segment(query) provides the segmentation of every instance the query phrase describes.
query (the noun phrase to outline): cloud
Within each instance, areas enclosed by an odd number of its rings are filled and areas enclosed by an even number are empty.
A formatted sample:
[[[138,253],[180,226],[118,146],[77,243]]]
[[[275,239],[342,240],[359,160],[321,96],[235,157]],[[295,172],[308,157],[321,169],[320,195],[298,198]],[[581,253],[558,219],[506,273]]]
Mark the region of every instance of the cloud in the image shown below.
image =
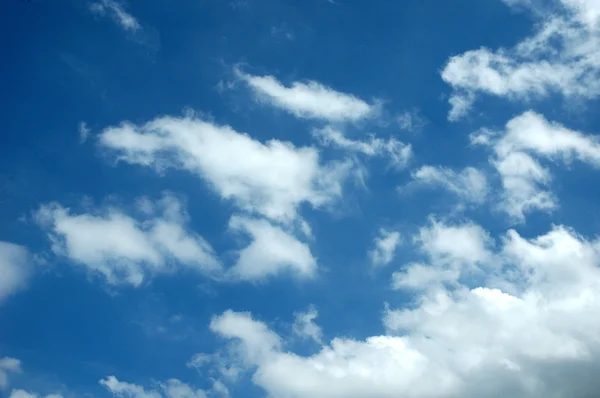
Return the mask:
[[[473,135],[471,139],[474,144],[485,145],[493,148],[494,155],[491,159],[492,163],[501,177],[504,191],[500,207],[516,222],[523,222],[526,213],[536,210],[551,211],[558,206],[556,196],[548,189],[552,179],[550,171],[540,163],[540,159],[569,164],[575,159],[596,167],[600,167],[600,141],[594,136],[571,130],[557,123],[550,123],[542,116],[532,111],[528,111],[510,120],[503,131],[497,132],[485,130]]]
[[[222,272],[220,263],[210,245],[201,237],[186,228],[187,216],[181,202],[171,194],[165,194],[163,198],[153,203],[152,213],[143,217],[135,218],[114,207],[108,207],[88,213],[76,214],[56,203],[44,204],[36,213],[36,219],[42,228],[47,231],[54,253],[86,267],[91,273],[102,275],[109,284],[129,284],[137,287],[150,275],[176,269],[179,264],[210,276],[218,277]]]
[[[322,344],[322,331],[319,325],[314,322],[318,316],[318,312],[314,306],[310,306],[306,312],[295,313],[294,317],[293,330],[294,334],[299,337],[303,339],[310,339],[319,344]]]
[[[265,216],[271,219],[290,221],[297,217],[297,207],[304,202],[318,208],[331,203],[341,195],[343,183],[350,171],[352,164],[347,162],[331,162],[325,165],[320,163],[318,150],[310,147],[297,148],[289,142],[270,140],[264,144],[245,134],[237,132],[228,126],[218,126],[193,117],[178,118],[170,117],[161,117],[141,126],[125,122],[119,126],[105,129],[99,136],[99,145],[104,148],[118,161],[153,167],[160,172],[168,168],[182,169],[196,174],[212,186],[221,197],[231,200],[243,210]]]
[[[428,123],[426,119],[421,115],[418,109],[404,111],[397,115],[396,120],[400,129],[406,131],[416,133],[420,132]]]
[[[404,168],[413,156],[412,145],[404,143],[394,138],[389,138],[388,140],[384,140],[371,135],[369,140],[365,141],[348,139],[340,130],[329,126],[322,128],[313,130],[313,137],[323,146],[333,146],[350,152],[359,153],[368,157],[379,156],[384,156],[389,158],[392,166],[398,168]]]
[[[394,272],[393,277],[393,288],[398,289],[409,289],[414,290],[429,289],[447,283],[456,283],[461,275],[467,275],[471,277],[482,277],[484,271],[489,271],[485,266],[494,263],[492,249],[495,243],[488,233],[479,226],[471,222],[466,222],[458,224],[448,224],[432,219],[429,224],[421,228],[413,238],[413,243],[425,257],[426,263],[411,263],[406,265],[403,270]]]
[[[237,253],[237,262],[229,271],[230,275],[236,279],[258,281],[285,271],[290,271],[295,275],[302,278],[310,278],[316,276],[317,266],[317,261],[306,244],[301,242],[291,234],[266,220],[255,219],[239,216],[232,216],[228,227],[233,231],[249,235],[252,240],[249,245]]]
[[[372,250],[369,251],[368,256],[373,266],[384,266],[389,264],[393,259],[395,252],[401,241],[400,233],[396,231],[389,231],[385,229],[380,229],[379,236],[375,238]]]
[[[346,122],[355,122],[375,116],[379,113],[380,107],[378,103],[370,104],[353,95],[340,92],[315,81],[293,82],[289,88],[272,76],[255,76],[243,73],[237,68],[235,74],[250,87],[258,98],[275,107],[286,111],[299,118],[314,119],[335,123]]]
[[[556,93],[566,98],[581,98],[588,99],[597,98],[600,93],[600,84],[598,80],[600,65],[597,60],[600,55],[599,39],[600,27],[597,23],[600,8],[596,1],[572,0],[563,0],[546,3],[526,0],[506,1],[510,5],[520,5],[531,10],[540,21],[534,34],[509,49],[491,50],[487,48],[472,50],[450,58],[442,72],[442,79],[452,87],[453,92],[450,98],[451,110],[449,116],[450,121],[456,120],[465,115],[472,106],[478,95],[483,94],[523,101],[544,98]]]
[[[137,19],[126,11],[121,3],[115,0],[101,0],[90,4],[90,10],[95,14],[104,16],[107,15],[111,17],[123,30],[135,32],[142,28]]]
[[[212,320],[211,329],[218,335],[232,341],[235,358],[241,357],[254,382],[270,396],[286,398],[315,397],[374,397],[455,398],[469,396],[496,398],[507,396],[526,398],[553,396],[593,397],[598,388],[597,373],[600,367],[599,319],[588,315],[600,311],[600,301],[595,293],[600,287],[600,241],[589,241],[562,226],[556,226],[546,234],[533,239],[525,239],[512,229],[507,232],[499,248],[493,251],[485,231],[473,224],[467,223],[460,228],[432,225],[422,232],[418,242],[430,254],[435,267],[449,261],[480,262],[482,267],[493,269],[480,284],[466,279],[472,286],[459,282],[449,286],[432,285],[416,297],[414,307],[396,310],[388,309],[382,319],[389,333],[360,340],[336,337],[313,355],[302,355],[287,351],[281,337],[264,323],[253,318],[251,314],[228,311]],[[470,271],[464,267],[456,270],[461,273]],[[461,246],[452,248],[450,242]]]
[[[0,358],[0,390],[6,389],[9,384],[9,377],[8,377],[10,373],[21,373],[21,364],[18,359],[7,357],[3,357],[5,358]]]
[[[87,122],[81,122],[79,123],[78,128],[80,143],[82,143],[86,142],[89,136],[91,131],[88,127],[86,123]]]
[[[30,257],[27,249],[21,246],[12,243],[0,241],[0,273],[2,276],[0,279],[0,303],[9,296],[24,288],[29,278],[31,271]]]
[[[203,390],[196,390],[189,385],[177,379],[170,379],[163,383],[158,383],[157,389],[146,389],[142,386],[118,380],[115,376],[109,376],[99,381],[99,383],[116,397],[143,398],[204,398],[208,397],[207,392]]]
[[[33,393],[20,389],[13,389],[10,394],[9,398],[37,398],[40,396],[37,394]],[[63,398],[63,396],[59,394],[49,394],[51,395],[46,395],[45,398]]]
[[[487,179],[484,173],[472,167],[467,167],[459,172],[453,170],[445,167],[427,166],[423,166],[412,173],[413,183],[408,185],[412,185],[416,184],[426,186],[441,187],[451,192],[464,201],[477,204],[481,204],[485,201],[488,191],[488,186]]]

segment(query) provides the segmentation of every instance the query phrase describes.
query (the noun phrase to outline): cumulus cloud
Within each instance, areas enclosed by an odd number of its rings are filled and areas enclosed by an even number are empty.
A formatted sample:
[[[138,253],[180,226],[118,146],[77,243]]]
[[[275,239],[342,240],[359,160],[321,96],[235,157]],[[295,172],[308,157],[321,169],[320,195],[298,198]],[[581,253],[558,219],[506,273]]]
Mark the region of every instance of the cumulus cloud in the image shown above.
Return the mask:
[[[295,335],[303,339],[310,339],[317,343],[322,344],[322,330],[320,326],[314,322],[318,316],[318,312],[314,306],[310,306],[307,311],[295,313],[294,317],[293,330]]]
[[[186,226],[188,217],[180,200],[169,194],[152,204],[152,214],[136,218],[115,207],[107,207],[88,213],[77,214],[57,203],[44,204],[35,214],[36,219],[42,228],[47,231],[54,253],[86,267],[92,273],[102,275],[109,284],[127,284],[138,286],[150,275],[175,269],[180,264],[210,276],[219,276],[222,271],[220,263],[211,247],[203,238],[189,230]]]
[[[511,5],[518,5],[530,9],[540,21],[537,29],[533,35],[516,44],[513,48],[492,50],[487,48],[471,50],[451,58],[442,71],[442,78],[454,89],[450,99],[451,108],[449,120],[457,120],[468,112],[479,94],[483,94],[513,99],[524,100],[547,97],[554,93],[560,94],[566,98],[597,98],[600,93],[600,84],[598,78],[600,74],[600,45],[600,27],[597,22],[600,14],[600,7],[595,1],[575,0],[557,0],[546,3],[526,0],[504,0]]]
[[[373,248],[369,251],[368,255],[372,265],[377,266],[384,266],[389,264],[393,259],[397,248],[401,242],[401,237],[399,232],[395,231],[391,231],[384,229],[380,229],[379,236],[374,239]]]
[[[317,260],[312,254],[307,244],[300,241],[292,234],[266,220],[255,219],[239,216],[232,216],[228,227],[233,231],[248,235],[253,239],[249,245],[237,253],[237,263],[228,271],[233,278],[252,281],[258,281],[285,271],[289,271],[294,275],[303,278],[310,278],[315,276],[317,269]]]
[[[535,210],[551,211],[558,206],[557,200],[549,188],[552,178],[550,171],[540,163],[539,159],[570,164],[574,159],[600,168],[600,141],[594,136],[571,130],[557,123],[548,122],[543,116],[531,111],[528,111],[514,118],[507,123],[504,131],[498,132],[483,130],[471,137],[472,143],[491,147],[494,152],[492,163],[501,177],[504,190],[501,207],[514,221],[523,222],[526,213]]]
[[[281,337],[264,323],[253,318],[251,314],[228,311],[212,320],[211,329],[218,335],[236,343],[231,347],[252,375],[252,381],[272,396],[285,398],[316,397],[376,397],[453,398],[469,396],[498,398],[510,395],[518,398],[594,396],[600,386],[596,376],[600,366],[600,320],[588,315],[600,310],[600,301],[595,293],[600,286],[600,240],[587,240],[565,227],[557,226],[544,235],[531,239],[524,238],[512,229],[507,232],[499,248],[492,247],[486,232],[475,224],[468,223],[460,227],[444,227],[433,224],[420,233],[417,242],[428,253],[434,265],[451,262],[472,263],[495,270],[479,281],[468,278],[447,286],[433,285],[418,295],[412,308],[386,310],[383,321],[389,333],[360,340],[336,337],[313,355],[302,355],[287,351]],[[460,244],[462,240],[468,241],[458,248],[450,247],[450,243]],[[455,269],[462,274],[469,271],[467,266]]]
[[[5,358],[0,358],[0,390],[6,389],[9,384],[9,373],[21,373],[21,364],[18,359],[7,357],[3,357]]]
[[[258,98],[273,106],[286,111],[299,118],[316,119],[331,122],[354,122],[376,116],[379,112],[380,105],[377,103],[371,104],[353,95],[340,92],[315,81],[293,82],[289,88],[272,76],[253,76],[236,69],[236,75],[250,87]]]
[[[30,276],[31,272],[30,256],[28,250],[22,246],[7,242],[0,241],[0,303],[9,296],[24,288]]]
[[[118,380],[115,376],[109,376],[104,379],[100,380],[100,384],[110,392],[114,397],[143,398],[205,398],[209,395],[203,390],[197,390],[177,379],[170,379],[163,383],[159,383],[156,389],[147,389],[142,386]]]
[[[347,162],[333,162],[325,165],[321,164],[318,151],[310,147],[297,148],[290,143],[274,140],[262,143],[227,126],[218,126],[193,117],[178,118],[170,117],[160,117],[141,126],[127,123],[105,129],[99,136],[99,144],[119,161],[153,167],[159,171],[169,168],[183,169],[198,175],[211,185],[221,197],[232,200],[243,210],[260,214],[275,220],[293,220],[297,215],[297,207],[304,202],[318,208],[330,203],[341,195],[343,183],[353,166]]]
[[[406,166],[413,155],[412,146],[404,143],[392,137],[386,140],[370,135],[368,140],[363,141],[347,138],[342,131],[331,126],[327,126],[323,128],[313,130],[313,137],[322,145],[336,147],[347,151],[361,154],[368,157],[379,156],[390,158],[390,163],[393,167],[402,168]]]
[[[487,179],[484,173],[472,167],[467,167],[459,172],[453,170],[445,167],[431,166],[423,166],[412,173],[413,184],[443,188],[454,194],[459,198],[466,202],[480,204],[485,201],[488,191],[488,186]]]
[[[121,3],[115,0],[102,0],[90,4],[90,9],[93,13],[104,16],[107,15],[111,18],[125,31],[136,31],[140,29],[141,25],[135,17],[126,11]]]

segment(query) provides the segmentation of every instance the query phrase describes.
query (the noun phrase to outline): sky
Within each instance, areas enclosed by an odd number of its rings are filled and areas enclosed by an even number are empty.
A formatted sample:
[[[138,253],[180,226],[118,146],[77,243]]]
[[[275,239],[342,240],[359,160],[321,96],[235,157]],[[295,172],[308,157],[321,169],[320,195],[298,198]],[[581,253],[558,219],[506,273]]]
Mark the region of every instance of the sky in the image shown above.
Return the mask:
[[[177,0],[6,0],[0,7],[2,61],[0,173],[0,398],[126,397],[131,398],[467,398],[592,398],[600,388],[600,296],[600,189],[596,183],[600,159],[600,1],[596,0]]]

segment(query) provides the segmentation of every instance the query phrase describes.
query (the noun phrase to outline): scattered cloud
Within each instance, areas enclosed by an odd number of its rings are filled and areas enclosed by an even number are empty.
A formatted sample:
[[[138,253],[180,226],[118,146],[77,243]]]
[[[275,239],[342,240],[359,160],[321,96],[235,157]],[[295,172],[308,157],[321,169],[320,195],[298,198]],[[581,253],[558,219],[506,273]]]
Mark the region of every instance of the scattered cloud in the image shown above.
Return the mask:
[[[560,94],[567,98],[597,98],[600,93],[600,84],[597,77],[600,72],[600,64],[597,60],[600,55],[600,27],[597,23],[600,8],[596,1],[570,0],[551,1],[553,8],[542,2],[523,0],[504,0],[510,5],[518,5],[530,9],[540,21],[534,34],[509,49],[491,50],[487,48],[472,50],[450,58],[442,72],[442,79],[452,87],[453,92],[450,98],[451,109],[448,120],[455,121],[466,115],[474,103],[478,95],[484,94],[506,98],[512,100],[525,100],[544,98],[554,93]]]
[[[321,207],[335,200],[341,195],[343,183],[349,174],[352,164],[347,162],[332,162],[322,165],[317,149],[310,147],[298,148],[288,142],[273,140],[262,143],[227,126],[220,126],[192,117],[179,118],[161,117],[140,126],[125,122],[118,126],[105,129],[99,136],[99,144],[118,161],[153,167],[160,173],[168,168],[183,169],[198,175],[213,187],[222,198],[233,200],[242,210],[262,215],[274,220],[291,221],[297,217],[297,207],[306,202],[314,207]]]
[[[412,145],[404,143],[394,138],[389,138],[388,140],[384,140],[371,135],[369,140],[365,141],[355,140],[347,138],[342,131],[331,126],[325,127],[313,130],[313,137],[323,146],[333,146],[347,151],[361,154],[368,157],[377,156],[384,156],[390,158],[390,164],[396,168],[404,168],[413,156]]]
[[[86,123],[87,122],[81,122],[79,123],[78,128],[80,143],[82,143],[86,142],[89,136],[91,131],[88,127]]]
[[[471,136],[471,141],[475,144],[493,147],[494,155],[491,160],[501,177],[504,191],[501,207],[515,222],[524,222],[525,214],[534,210],[550,211],[558,207],[556,196],[548,189],[552,179],[550,171],[540,163],[539,159],[570,164],[574,159],[600,168],[600,142],[597,137],[568,129],[560,124],[549,122],[541,115],[531,111],[528,111],[510,120],[502,132],[483,130]]]
[[[188,217],[181,202],[174,196],[167,194],[161,199],[152,204],[157,212],[138,219],[113,206],[96,210],[91,213],[76,214],[57,203],[44,204],[35,214],[37,222],[46,231],[51,242],[53,252],[87,268],[91,273],[103,276],[110,285],[127,284],[139,287],[149,275],[172,271],[180,264],[210,276],[218,277],[222,272],[220,263],[210,245],[200,236],[190,231],[186,226]]]
[[[310,278],[316,276],[317,266],[317,261],[306,244],[300,241],[294,236],[268,221],[263,219],[254,219],[238,216],[232,216],[228,227],[233,231],[251,236],[252,241],[249,245],[237,253],[237,262],[229,271],[230,275],[235,279],[258,281],[285,271],[290,271],[295,275],[302,278]]]
[[[90,10],[97,15],[108,16],[114,20],[124,31],[132,31],[134,32],[141,29],[141,25],[136,18],[125,10],[123,4],[115,0],[102,0],[90,4]]]
[[[9,374],[14,373],[21,373],[21,363],[18,359],[7,357],[3,357],[5,358],[0,358],[0,390],[6,389],[9,385]]]
[[[0,279],[0,303],[9,296],[24,288],[32,272],[29,253],[27,249],[19,245],[7,242],[0,241],[0,273],[2,276]],[[0,386],[2,378],[0,373]]]
[[[375,238],[373,245],[373,249],[369,251],[368,255],[372,265],[377,266],[384,266],[389,264],[393,260],[396,250],[401,243],[401,237],[399,232],[395,231],[389,231],[385,229],[380,229],[379,236]]]
[[[235,71],[238,78],[247,83],[256,95],[258,99],[262,100],[275,107],[286,111],[299,118],[315,119],[334,123],[347,122],[355,122],[377,116],[380,110],[380,104],[376,102],[371,104],[351,94],[339,92],[316,81],[294,82],[289,87],[284,85],[272,76],[255,76],[244,73],[237,68]]]
[[[294,317],[293,330],[294,334],[299,337],[303,339],[310,339],[319,344],[322,344],[322,331],[320,326],[315,323],[315,320],[318,316],[318,312],[314,306],[310,306],[306,312],[295,313]]]
[[[461,200],[469,203],[480,204],[485,202],[489,189],[486,177],[484,173],[477,169],[472,167],[467,167],[459,172],[453,170],[445,167],[425,165],[412,172],[413,181],[407,187],[416,186],[424,186],[439,187],[445,189],[454,194]]]
[[[39,395],[34,393],[28,392],[24,390],[20,389],[13,389],[10,394],[9,398],[39,398]],[[43,397],[48,398],[63,398],[63,396],[59,394],[49,394],[51,395],[46,395]]]
[[[397,115],[396,120],[400,129],[407,132],[416,133],[420,132],[427,124],[427,120],[423,117],[418,109],[414,109],[412,110],[407,110],[402,112]]]

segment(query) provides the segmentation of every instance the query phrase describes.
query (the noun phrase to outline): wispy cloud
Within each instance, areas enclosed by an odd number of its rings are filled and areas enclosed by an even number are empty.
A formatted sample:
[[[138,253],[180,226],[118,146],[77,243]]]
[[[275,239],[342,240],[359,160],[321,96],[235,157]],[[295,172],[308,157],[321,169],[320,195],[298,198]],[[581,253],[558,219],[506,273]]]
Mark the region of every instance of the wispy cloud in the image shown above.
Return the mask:
[[[125,11],[123,4],[115,0],[102,0],[90,4],[90,10],[97,15],[108,16],[112,18],[124,31],[132,31],[134,32],[142,28],[137,19],[131,14]]]

